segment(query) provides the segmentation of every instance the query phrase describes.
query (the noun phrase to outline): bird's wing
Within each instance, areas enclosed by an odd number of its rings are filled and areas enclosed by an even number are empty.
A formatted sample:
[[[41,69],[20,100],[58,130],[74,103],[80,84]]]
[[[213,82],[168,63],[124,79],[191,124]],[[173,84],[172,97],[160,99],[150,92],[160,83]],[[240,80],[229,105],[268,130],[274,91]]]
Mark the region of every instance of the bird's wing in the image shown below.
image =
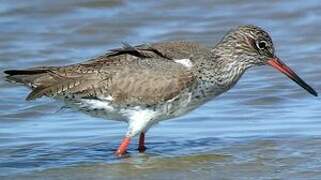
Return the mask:
[[[75,77],[57,76],[53,74],[50,76],[55,76],[56,82],[46,86],[39,86],[33,89],[27,98],[29,100],[41,97],[41,96],[58,97],[70,97],[96,99],[103,99],[107,97],[112,97],[113,101],[121,105],[125,104],[150,105],[154,104],[158,102],[166,101],[175,97],[182,91],[192,85],[196,82],[195,77],[192,72],[191,72],[174,62],[155,62],[159,60],[155,59],[147,62],[133,63],[118,68],[113,66],[108,72],[88,73],[79,77]]]
[[[197,43],[180,41],[169,41],[171,42],[166,42],[147,44],[143,44],[135,46],[132,46],[126,43],[123,43],[123,47],[115,49],[111,49],[109,52],[104,55],[90,60],[83,64],[88,64],[92,65],[99,64],[99,65],[104,64],[115,62],[125,63],[134,59],[155,58],[161,60],[167,60],[184,59],[192,57],[197,54],[200,54],[200,52],[210,52],[210,49],[201,45]]]
[[[115,50],[105,55],[83,63],[59,67],[43,67],[24,70],[9,70],[4,72],[9,74],[8,78],[15,81],[20,82],[32,87],[33,91],[28,95],[27,99],[30,100],[45,96],[53,97],[60,96],[72,96],[76,95],[80,97],[95,97],[108,95],[112,95],[115,100],[122,103],[137,103],[139,102],[149,104],[159,101],[169,99],[175,96],[181,91],[191,85],[196,80],[192,73],[186,68],[171,59],[176,57],[171,55],[169,49],[163,48],[164,44],[155,44],[154,47],[147,45],[142,45],[134,47],[127,45],[121,49]],[[173,44],[166,47],[173,48],[178,44]],[[143,98],[146,102],[141,102]]]
[[[123,68],[112,77],[109,90],[111,90],[109,94],[113,99],[115,103],[123,104],[140,105],[151,105],[169,100],[179,95],[184,90],[189,88],[193,88],[193,85],[196,85],[196,78],[192,72],[183,67],[177,63],[173,62],[156,62],[159,60],[155,59],[156,60],[141,63]]]

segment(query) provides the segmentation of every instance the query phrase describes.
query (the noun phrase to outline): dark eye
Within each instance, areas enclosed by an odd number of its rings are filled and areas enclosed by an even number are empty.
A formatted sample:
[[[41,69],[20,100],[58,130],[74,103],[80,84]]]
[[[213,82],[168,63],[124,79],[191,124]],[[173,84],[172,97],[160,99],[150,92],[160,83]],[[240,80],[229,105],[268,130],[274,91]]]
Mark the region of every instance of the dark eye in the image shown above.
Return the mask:
[[[265,41],[260,41],[258,44],[258,48],[262,49],[266,48],[267,44]]]

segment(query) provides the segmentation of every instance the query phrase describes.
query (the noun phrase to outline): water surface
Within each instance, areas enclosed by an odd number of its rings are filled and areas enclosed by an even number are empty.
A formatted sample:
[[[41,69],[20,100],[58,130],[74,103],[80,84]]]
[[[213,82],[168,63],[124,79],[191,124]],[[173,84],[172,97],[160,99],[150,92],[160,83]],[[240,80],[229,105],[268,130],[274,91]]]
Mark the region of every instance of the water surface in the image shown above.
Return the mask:
[[[126,130],[126,124],[89,117],[81,113],[62,108],[63,104],[45,98],[35,101],[28,102],[24,100],[28,92],[27,88],[9,83],[0,78],[0,177],[11,179],[40,179],[44,177],[54,179],[87,179],[91,178],[122,179],[134,178],[139,179],[199,179],[288,179],[321,179],[321,173],[321,127],[320,98],[313,97],[285,77],[269,67],[260,67],[249,70],[233,89],[186,116],[174,120],[162,122],[149,131],[147,137],[148,151],[144,154],[139,154],[136,149],[136,139],[129,148],[129,154],[124,158],[116,158],[113,154]],[[231,28],[241,24],[255,24],[263,27],[271,33],[279,56],[319,92],[321,88],[320,76],[321,42],[321,4],[316,0],[306,1],[303,5],[301,1],[211,1],[122,1],[118,0],[102,1],[68,0],[59,2],[46,0],[23,1],[19,0],[2,0],[0,4],[0,70],[46,65],[59,65],[75,63],[103,54],[107,49],[119,47],[123,41],[132,44],[171,40],[184,40],[197,41],[211,47]]]

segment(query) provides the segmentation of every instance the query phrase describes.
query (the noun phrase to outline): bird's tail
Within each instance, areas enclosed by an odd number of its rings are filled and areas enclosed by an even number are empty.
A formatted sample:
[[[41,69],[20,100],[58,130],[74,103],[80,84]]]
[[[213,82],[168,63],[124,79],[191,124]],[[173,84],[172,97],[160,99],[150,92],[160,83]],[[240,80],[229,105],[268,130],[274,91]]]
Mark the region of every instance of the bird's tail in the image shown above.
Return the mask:
[[[53,97],[57,96],[62,95],[68,90],[69,93],[73,93],[80,92],[85,96],[88,89],[88,95],[95,84],[99,84],[100,78],[96,79],[96,74],[89,74],[91,73],[85,75],[71,72],[67,75],[63,69],[60,73],[58,67],[38,67],[36,68],[27,69],[21,70],[7,70],[3,72],[7,74],[6,78],[10,81],[21,83],[31,88],[32,92],[27,96],[26,100],[32,100],[44,96]]]
[[[12,81],[25,84],[27,86],[34,88],[44,83],[44,80],[49,77],[49,70],[44,68],[38,68],[36,69],[17,70],[7,70],[3,72],[8,75],[6,77],[6,78],[11,81]]]
[[[52,75],[50,75],[50,69],[45,67],[38,67],[40,68],[36,68],[21,70],[7,70],[3,72],[8,75],[6,77],[9,81],[21,83],[29,87],[34,91],[37,89],[41,89],[49,86],[58,80],[54,79]]]

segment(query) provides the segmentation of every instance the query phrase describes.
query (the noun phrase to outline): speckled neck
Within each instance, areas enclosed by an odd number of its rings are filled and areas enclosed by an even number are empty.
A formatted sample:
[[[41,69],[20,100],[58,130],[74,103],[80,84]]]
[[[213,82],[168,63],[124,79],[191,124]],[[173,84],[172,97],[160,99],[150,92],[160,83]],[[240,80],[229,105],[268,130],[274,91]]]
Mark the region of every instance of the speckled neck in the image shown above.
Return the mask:
[[[234,52],[227,53],[229,52],[229,47],[226,47],[223,52],[222,46],[218,46],[213,48],[207,58],[205,58],[201,61],[196,64],[196,69],[199,80],[203,84],[207,84],[207,86],[211,87],[213,91],[217,91],[218,88],[223,90],[224,92],[234,86],[246,70],[253,65],[245,63],[239,59],[245,58],[242,54],[238,55],[232,53]]]

